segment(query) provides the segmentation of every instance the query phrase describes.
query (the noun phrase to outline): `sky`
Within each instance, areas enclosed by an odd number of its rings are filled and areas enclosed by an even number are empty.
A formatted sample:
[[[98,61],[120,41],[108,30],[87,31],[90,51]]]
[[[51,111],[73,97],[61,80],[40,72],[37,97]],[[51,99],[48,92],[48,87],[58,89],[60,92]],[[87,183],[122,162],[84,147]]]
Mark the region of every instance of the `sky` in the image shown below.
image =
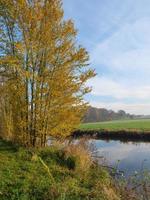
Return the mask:
[[[78,31],[77,41],[87,49],[90,55],[90,66],[96,70],[97,76],[89,81],[88,83],[93,89],[91,93],[85,98],[89,101],[90,105],[100,108],[104,108],[111,109],[115,111],[122,109],[132,114],[140,114],[150,115],[150,0],[63,0],[63,6],[66,19],[72,18]]]

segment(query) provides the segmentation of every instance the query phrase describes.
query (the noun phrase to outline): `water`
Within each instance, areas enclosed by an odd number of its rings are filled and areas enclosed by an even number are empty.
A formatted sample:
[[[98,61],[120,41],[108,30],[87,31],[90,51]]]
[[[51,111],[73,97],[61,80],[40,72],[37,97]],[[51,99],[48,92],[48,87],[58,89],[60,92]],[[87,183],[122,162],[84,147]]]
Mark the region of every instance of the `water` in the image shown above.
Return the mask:
[[[130,142],[124,143],[119,141],[115,141],[111,140],[112,141],[96,140],[92,140],[92,142],[96,147],[96,148],[98,151],[98,156],[103,156],[105,159],[105,163],[110,166],[115,167],[119,170],[122,171],[124,171],[124,175],[126,176],[136,174],[134,173],[139,173],[143,171],[150,171],[150,141],[149,143],[141,142],[136,143],[134,142]]]

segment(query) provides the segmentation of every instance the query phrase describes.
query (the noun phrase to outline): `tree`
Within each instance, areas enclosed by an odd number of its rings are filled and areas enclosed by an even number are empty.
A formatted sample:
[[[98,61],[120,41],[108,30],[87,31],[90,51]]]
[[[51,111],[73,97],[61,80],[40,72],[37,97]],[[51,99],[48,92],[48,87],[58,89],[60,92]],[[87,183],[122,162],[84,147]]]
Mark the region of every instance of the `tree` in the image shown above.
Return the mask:
[[[64,13],[62,7],[62,0],[0,0],[0,34],[1,38],[0,43],[0,77],[1,81],[0,90],[1,94],[0,101],[1,136],[5,136],[25,145],[34,146],[45,146],[47,136],[66,137],[79,125],[88,104],[84,100],[84,95],[92,90],[85,84],[87,80],[95,75],[94,71],[88,67],[89,56],[86,50],[82,47],[76,44],[76,38],[77,32],[74,27],[72,20],[65,21],[63,17]]]

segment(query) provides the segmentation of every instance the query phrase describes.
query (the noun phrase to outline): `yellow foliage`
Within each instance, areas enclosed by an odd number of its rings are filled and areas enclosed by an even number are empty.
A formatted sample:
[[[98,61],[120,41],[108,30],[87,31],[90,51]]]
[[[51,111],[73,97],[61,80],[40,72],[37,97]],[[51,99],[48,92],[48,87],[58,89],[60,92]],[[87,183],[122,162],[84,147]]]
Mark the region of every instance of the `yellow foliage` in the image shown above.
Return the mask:
[[[43,146],[46,144],[46,140],[49,136],[62,137],[66,137],[77,127],[81,120],[86,109],[87,104],[84,100],[83,96],[91,90],[85,85],[86,81],[95,75],[94,71],[88,68],[88,64],[89,56],[86,50],[80,46],[76,46],[76,36],[77,32],[71,19],[66,22],[63,17],[62,0],[34,0],[30,1],[22,0],[0,0],[0,15],[1,19],[0,24],[1,29],[0,34],[2,49],[0,52],[0,90],[1,94],[0,101],[0,118],[6,133],[11,131],[14,140],[25,145],[34,146],[38,145]]]

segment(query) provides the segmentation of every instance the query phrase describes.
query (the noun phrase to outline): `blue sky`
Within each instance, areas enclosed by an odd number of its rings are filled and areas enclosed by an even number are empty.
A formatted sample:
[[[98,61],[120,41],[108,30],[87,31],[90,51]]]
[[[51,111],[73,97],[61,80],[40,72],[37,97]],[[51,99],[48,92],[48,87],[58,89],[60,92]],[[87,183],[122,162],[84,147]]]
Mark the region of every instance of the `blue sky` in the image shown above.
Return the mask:
[[[97,75],[95,78],[90,80],[89,83],[93,88],[92,93],[87,98],[91,105],[98,107],[103,107],[117,111],[118,110],[123,109],[128,112],[135,114],[150,114],[150,0],[75,0],[63,0],[63,5],[65,13],[65,18],[72,18],[78,31],[78,42],[88,49],[91,58],[90,62],[92,67],[96,69]]]

